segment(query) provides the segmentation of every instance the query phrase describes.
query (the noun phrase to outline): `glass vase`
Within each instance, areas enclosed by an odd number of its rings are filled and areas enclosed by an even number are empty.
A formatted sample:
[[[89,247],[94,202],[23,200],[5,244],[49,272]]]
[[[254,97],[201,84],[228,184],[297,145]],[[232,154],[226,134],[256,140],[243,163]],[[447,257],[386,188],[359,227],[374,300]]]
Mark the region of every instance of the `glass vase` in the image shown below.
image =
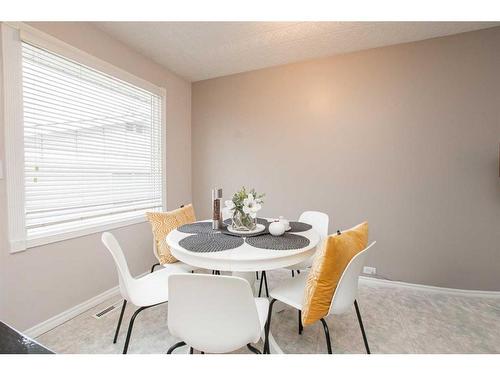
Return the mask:
[[[252,218],[250,215],[238,210],[235,210],[232,217],[232,227],[234,230],[241,231],[250,231],[255,229],[256,228],[257,220],[256,218]]]

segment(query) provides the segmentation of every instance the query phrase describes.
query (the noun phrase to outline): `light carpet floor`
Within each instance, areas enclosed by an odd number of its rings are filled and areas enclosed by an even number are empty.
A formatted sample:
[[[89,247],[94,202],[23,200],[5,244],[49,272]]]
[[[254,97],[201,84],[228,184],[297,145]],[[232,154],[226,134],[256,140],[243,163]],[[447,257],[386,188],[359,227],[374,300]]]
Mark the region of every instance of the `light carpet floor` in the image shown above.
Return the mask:
[[[358,301],[372,353],[500,353],[500,299],[447,294],[360,282]],[[119,308],[99,319],[92,317],[96,312],[116,302],[120,303],[119,297],[115,297],[38,337],[38,341],[57,353],[121,353],[129,320],[135,308],[128,304],[117,344],[111,343],[119,314]],[[272,315],[272,332],[278,344],[285,353],[326,353],[325,339],[321,323],[306,326],[302,335],[298,335],[297,310],[286,309]],[[164,304],[141,312],[136,320],[128,353],[165,353],[169,347],[179,340],[168,333],[167,322],[168,305]],[[353,307],[351,312],[341,316],[333,316],[326,318],[330,329],[334,353],[364,353],[364,347],[355,312]],[[289,271],[279,270],[267,273],[270,288],[290,276]],[[245,347],[236,353],[249,353]],[[255,346],[262,349],[262,341]]]

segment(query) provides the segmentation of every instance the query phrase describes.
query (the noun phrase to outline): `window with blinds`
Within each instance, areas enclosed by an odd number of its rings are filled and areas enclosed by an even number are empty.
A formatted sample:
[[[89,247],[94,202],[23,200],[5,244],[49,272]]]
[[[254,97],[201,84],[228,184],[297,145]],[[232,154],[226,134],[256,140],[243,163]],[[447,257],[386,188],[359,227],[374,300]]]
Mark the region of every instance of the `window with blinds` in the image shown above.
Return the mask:
[[[24,167],[25,223],[27,239],[40,237],[144,216],[145,211],[161,210],[162,206],[162,97],[158,95],[45,50],[22,42],[22,82],[24,137]]]

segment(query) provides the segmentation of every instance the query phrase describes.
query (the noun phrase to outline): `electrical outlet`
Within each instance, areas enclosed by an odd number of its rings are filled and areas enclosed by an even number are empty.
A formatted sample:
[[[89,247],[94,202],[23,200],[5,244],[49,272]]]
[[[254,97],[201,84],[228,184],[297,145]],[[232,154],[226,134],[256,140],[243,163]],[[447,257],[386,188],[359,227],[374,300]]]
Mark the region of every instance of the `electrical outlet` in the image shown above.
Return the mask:
[[[376,268],[374,267],[370,267],[366,266],[364,267],[363,268],[363,272],[364,274],[375,275],[376,273]]]

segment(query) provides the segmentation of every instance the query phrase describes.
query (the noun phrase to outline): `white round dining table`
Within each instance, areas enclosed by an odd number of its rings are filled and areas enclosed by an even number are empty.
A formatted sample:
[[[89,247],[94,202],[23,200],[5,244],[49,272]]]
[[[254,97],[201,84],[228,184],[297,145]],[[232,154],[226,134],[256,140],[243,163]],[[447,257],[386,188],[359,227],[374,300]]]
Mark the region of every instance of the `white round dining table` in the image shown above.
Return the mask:
[[[309,244],[302,248],[290,250],[275,250],[258,248],[251,245],[245,241],[241,246],[232,249],[214,252],[194,252],[187,249],[180,245],[179,242],[186,237],[196,235],[192,233],[185,233],[178,230],[171,231],[165,239],[170,249],[173,256],[179,260],[192,266],[212,270],[231,272],[235,276],[244,278],[249,282],[251,286],[255,286],[255,271],[266,271],[285,267],[300,263],[313,255],[320,240],[319,234],[312,228],[306,231],[292,233],[309,239]],[[270,346],[271,352],[278,353],[282,352],[270,333]],[[204,222],[209,222],[212,220],[204,220]],[[267,219],[269,222],[273,219]]]

